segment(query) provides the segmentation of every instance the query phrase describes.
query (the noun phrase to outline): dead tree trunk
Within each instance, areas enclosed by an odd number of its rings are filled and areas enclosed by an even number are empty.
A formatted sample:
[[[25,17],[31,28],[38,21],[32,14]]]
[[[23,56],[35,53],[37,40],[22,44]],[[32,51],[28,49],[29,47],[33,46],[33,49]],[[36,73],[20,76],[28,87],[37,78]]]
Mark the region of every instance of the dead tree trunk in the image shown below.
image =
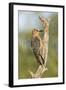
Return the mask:
[[[45,27],[44,31],[43,42],[43,46],[44,44],[42,55],[45,59],[45,64],[44,62],[43,68],[40,64],[36,72],[34,73],[31,71],[29,71],[30,74],[32,78],[41,78],[42,74],[47,70],[49,69],[46,67],[48,54],[48,47],[49,35],[49,24],[47,20],[43,17],[39,17],[40,20],[44,27]]]

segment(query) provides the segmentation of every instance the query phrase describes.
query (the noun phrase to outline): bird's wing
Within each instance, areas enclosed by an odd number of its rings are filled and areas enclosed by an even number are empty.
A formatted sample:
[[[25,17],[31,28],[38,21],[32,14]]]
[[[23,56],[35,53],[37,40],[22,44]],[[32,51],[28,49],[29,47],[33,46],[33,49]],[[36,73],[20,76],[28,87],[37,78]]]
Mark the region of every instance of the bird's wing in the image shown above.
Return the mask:
[[[34,49],[39,49],[40,45],[40,40],[37,38],[32,38],[31,43],[31,47]]]

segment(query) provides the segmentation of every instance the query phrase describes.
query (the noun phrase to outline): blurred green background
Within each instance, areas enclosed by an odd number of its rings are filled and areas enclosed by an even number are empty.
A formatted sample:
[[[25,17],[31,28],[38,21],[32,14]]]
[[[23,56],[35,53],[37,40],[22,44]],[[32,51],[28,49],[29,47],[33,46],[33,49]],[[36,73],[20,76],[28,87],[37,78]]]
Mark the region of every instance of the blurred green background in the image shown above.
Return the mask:
[[[39,65],[37,62],[32,50],[31,46],[32,30],[35,28],[43,29],[43,27],[39,19],[39,16],[43,16],[48,19],[49,23],[49,41],[48,50],[49,48],[48,53],[48,58],[47,65],[48,71],[45,72],[42,77],[43,78],[52,77],[50,78],[55,77],[59,76],[58,75],[58,13],[56,12],[44,12],[38,11],[40,12],[34,11],[19,11],[18,21],[19,21],[18,36],[18,78],[21,79],[26,79],[31,78],[31,74],[30,76],[29,71],[30,70],[34,72],[36,72],[37,69]],[[42,32],[41,37],[43,34]]]

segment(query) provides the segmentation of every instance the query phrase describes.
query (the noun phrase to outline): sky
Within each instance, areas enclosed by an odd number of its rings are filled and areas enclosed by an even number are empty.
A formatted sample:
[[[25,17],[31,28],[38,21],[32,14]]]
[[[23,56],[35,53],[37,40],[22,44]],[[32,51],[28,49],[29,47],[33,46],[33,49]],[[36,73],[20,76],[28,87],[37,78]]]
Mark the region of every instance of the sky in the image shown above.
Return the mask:
[[[41,29],[41,24],[39,18],[39,16],[44,16],[46,18],[50,18],[51,15],[55,13],[54,12],[50,12],[36,11],[24,11],[20,10],[22,11],[18,11],[18,18],[19,26],[19,30],[17,31],[22,32],[28,30],[33,30],[31,29],[36,28]]]

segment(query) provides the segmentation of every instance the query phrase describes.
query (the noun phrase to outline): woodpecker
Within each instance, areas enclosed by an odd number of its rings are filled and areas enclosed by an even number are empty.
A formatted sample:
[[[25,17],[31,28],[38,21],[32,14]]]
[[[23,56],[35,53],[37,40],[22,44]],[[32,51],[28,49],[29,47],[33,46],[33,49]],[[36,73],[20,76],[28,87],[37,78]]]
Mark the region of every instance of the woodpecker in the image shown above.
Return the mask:
[[[43,43],[42,40],[40,36],[40,32],[43,32],[43,30],[33,29],[32,31],[32,35],[31,46],[33,50],[33,52],[36,58],[37,62],[41,65],[43,65],[45,61],[44,62],[44,57],[42,55],[43,50],[42,52],[44,45],[43,47]]]
[[[40,20],[44,28],[44,30],[33,29],[32,31],[32,35],[31,46],[33,50],[33,52],[35,56],[38,63],[43,66],[46,66],[48,54],[48,48],[49,34],[49,24],[48,20],[43,17],[39,17]],[[43,38],[43,40],[40,36],[40,32],[43,32],[44,33]]]

